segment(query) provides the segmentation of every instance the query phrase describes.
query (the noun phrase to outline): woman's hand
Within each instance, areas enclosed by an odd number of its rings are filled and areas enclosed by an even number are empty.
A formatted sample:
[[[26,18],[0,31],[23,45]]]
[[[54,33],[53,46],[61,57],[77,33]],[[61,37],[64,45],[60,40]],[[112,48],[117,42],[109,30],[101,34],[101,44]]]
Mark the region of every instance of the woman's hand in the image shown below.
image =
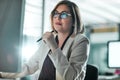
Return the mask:
[[[44,42],[48,45],[52,52],[54,52],[56,48],[57,50],[58,46],[55,40],[54,36],[51,32],[47,32],[45,33],[44,33],[43,37],[42,37]]]

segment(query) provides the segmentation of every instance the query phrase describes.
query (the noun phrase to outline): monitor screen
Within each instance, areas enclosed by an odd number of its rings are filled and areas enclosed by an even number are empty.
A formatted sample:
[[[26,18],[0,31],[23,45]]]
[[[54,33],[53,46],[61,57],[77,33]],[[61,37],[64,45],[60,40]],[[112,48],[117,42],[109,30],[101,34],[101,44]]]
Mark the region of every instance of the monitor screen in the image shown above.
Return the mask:
[[[120,68],[120,41],[109,41],[108,44],[108,67],[113,68]]]
[[[21,19],[22,7],[21,8],[22,4],[22,1],[24,0],[17,0],[13,1],[9,0],[0,0],[0,11],[1,9],[0,14],[0,72],[19,72],[21,69],[21,52],[22,36],[22,30],[21,21],[22,23]]]

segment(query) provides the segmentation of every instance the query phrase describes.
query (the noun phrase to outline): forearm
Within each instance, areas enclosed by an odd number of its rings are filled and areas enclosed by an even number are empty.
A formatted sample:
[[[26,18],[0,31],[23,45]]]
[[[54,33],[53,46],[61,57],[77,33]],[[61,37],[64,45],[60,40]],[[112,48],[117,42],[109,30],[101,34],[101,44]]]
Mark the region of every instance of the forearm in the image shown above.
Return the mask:
[[[0,74],[0,78],[12,79],[17,78],[23,77],[29,74],[28,73],[25,68],[23,71],[22,69],[22,71],[18,73],[19,72],[14,73],[8,72],[1,72]]]
[[[85,69],[88,57],[88,51],[89,53],[88,49],[89,51],[88,41],[84,40],[83,42],[83,40],[79,42],[77,41],[75,45],[71,48],[72,50],[71,54],[69,53],[67,54],[70,54],[70,57],[64,55],[64,53],[59,49],[58,49],[53,53],[51,54],[51,58],[57,70],[65,80],[74,79],[79,78],[83,79],[85,75],[85,71],[86,71]]]
[[[35,73],[33,72],[37,70],[37,67],[36,69],[34,68],[35,69],[31,71],[31,68],[26,64],[25,63],[21,71],[19,72],[14,73],[8,72],[2,72],[0,73],[0,77],[8,79],[12,79],[17,78],[24,77],[33,73]]]
[[[60,53],[57,54],[53,55],[51,55],[51,59],[52,58],[57,71],[58,71],[65,80],[75,80],[73,79],[77,78],[77,75],[79,78],[79,75],[82,79],[84,77],[85,73],[85,68],[82,67],[85,67],[84,61],[81,62],[77,64],[76,63],[74,64],[73,62],[73,64],[69,62],[65,56]],[[59,50],[58,52],[60,52]]]

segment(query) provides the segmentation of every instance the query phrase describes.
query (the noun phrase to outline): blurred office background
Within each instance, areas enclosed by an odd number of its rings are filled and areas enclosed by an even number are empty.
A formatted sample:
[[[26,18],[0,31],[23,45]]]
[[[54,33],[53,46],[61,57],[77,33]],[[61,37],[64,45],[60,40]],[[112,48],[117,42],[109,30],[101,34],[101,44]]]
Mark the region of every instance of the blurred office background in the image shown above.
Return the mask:
[[[84,23],[85,29],[85,34],[89,39],[91,44],[89,60],[88,59],[88,63],[93,65],[97,67],[99,71],[99,80],[115,80],[112,78],[116,77],[114,75],[116,68],[109,68],[108,65],[107,58],[108,60],[107,53],[107,45],[108,41],[115,40],[120,40],[120,1],[118,0],[70,0],[76,3],[79,7],[81,15],[82,21]],[[22,46],[21,50],[22,54],[22,61],[23,63],[29,60],[29,59],[34,53],[37,49],[39,44],[36,42],[42,35],[45,31],[50,31],[50,13],[51,11],[54,7],[60,0],[0,0],[0,7],[4,7],[9,6],[9,8],[5,8],[6,11],[6,15],[11,16],[14,18],[16,17],[14,15],[10,15],[9,13],[11,10],[15,13],[17,14],[15,10],[14,12],[14,8],[20,7],[19,9],[21,14],[19,15],[21,16],[20,21],[20,27],[22,27]],[[33,75],[25,77],[26,78],[18,79],[19,80],[35,80],[34,77],[35,76],[33,73]],[[2,22],[2,14],[0,17],[0,21]],[[6,79],[9,80],[11,79]]]

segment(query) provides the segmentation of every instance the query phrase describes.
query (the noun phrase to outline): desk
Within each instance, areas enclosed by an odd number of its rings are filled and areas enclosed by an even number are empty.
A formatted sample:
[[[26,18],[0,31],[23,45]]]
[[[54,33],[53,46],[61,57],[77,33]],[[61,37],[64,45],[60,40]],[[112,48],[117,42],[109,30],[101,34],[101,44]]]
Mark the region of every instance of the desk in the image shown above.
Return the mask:
[[[0,80],[20,80],[20,78],[12,79],[1,79],[0,77]]]
[[[120,76],[119,75],[107,76],[103,75],[99,75],[98,80],[120,80]]]

